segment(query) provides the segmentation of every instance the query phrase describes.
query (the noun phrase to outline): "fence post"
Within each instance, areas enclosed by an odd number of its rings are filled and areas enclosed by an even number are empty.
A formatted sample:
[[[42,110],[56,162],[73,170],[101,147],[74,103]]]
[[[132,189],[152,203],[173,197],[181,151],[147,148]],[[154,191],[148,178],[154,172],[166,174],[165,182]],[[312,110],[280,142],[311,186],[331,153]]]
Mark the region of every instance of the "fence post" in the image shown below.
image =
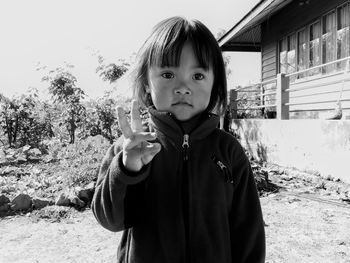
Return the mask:
[[[276,98],[276,107],[277,119],[282,120],[289,119],[289,105],[285,104],[289,102],[289,92],[285,90],[289,88],[289,77],[286,77],[285,74],[281,73],[277,75]]]
[[[265,92],[264,86],[261,82],[260,84],[260,105],[263,106],[265,105],[265,101],[266,99],[264,94]],[[265,113],[265,110],[264,111]]]
[[[229,108],[232,120],[233,119],[237,119],[237,91],[233,89],[231,89],[229,93]]]

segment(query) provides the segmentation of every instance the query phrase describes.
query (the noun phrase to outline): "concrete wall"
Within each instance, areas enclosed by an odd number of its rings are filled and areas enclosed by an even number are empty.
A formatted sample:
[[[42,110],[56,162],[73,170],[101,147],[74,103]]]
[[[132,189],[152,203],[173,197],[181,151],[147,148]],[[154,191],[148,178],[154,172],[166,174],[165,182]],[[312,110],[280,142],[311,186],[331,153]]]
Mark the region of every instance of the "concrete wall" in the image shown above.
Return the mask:
[[[350,183],[350,120],[289,120],[247,119],[237,120],[232,120],[232,128],[240,137],[240,141],[245,148],[255,157],[262,160],[284,166],[294,167],[303,170],[319,171],[322,176],[331,176]]]

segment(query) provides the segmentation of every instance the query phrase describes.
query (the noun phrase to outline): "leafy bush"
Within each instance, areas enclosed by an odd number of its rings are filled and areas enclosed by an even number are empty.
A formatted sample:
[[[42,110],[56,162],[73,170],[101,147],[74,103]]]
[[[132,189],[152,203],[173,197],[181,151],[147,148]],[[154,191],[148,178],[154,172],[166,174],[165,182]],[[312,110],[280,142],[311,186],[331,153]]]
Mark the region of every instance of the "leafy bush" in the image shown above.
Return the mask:
[[[78,141],[73,144],[64,145],[58,141],[53,139],[45,141],[48,151],[48,155],[42,156],[42,160],[36,164],[26,163],[14,166],[0,166],[0,188],[2,193],[12,198],[21,193],[25,193],[31,196],[42,197],[54,200],[61,191],[73,193],[76,186],[83,187],[97,179],[98,169],[107,150],[110,145],[108,141],[101,136],[95,136]]]
[[[3,129],[3,133],[7,136],[8,143],[10,147],[20,147],[25,145],[29,145],[36,148],[40,148],[42,140],[53,137],[53,133],[50,115],[49,104],[40,102],[37,98],[37,93],[23,95],[19,97],[11,99],[2,99],[0,102],[0,125]]]
[[[105,81],[108,81],[109,83],[113,83],[117,80],[127,72],[129,67],[130,67],[130,64],[122,60],[119,60],[119,66],[115,63],[110,63],[107,65],[105,64],[105,60],[103,56],[99,55],[98,57],[98,61],[99,65],[96,69],[96,73],[98,73],[101,78]]]
[[[260,90],[256,88],[258,87],[253,86],[250,88],[244,88],[244,90],[238,91],[237,98],[238,99],[237,108],[239,109],[237,112],[237,118],[239,119],[254,118],[262,118],[263,113],[263,109],[253,109],[253,107],[261,106],[260,105]]]
[[[70,138],[69,143],[74,143],[75,139],[75,132],[78,127],[83,125],[82,121],[85,117],[86,111],[85,107],[82,105],[81,101],[84,97],[85,93],[82,89],[76,86],[76,79],[70,72],[66,71],[60,71],[53,77],[47,77],[46,80],[50,81],[49,91],[53,98],[54,102],[62,105],[62,114],[60,120],[61,121],[59,125],[66,127]]]
[[[91,108],[87,111],[86,128],[85,130],[89,131],[89,135],[93,136],[97,135],[101,135],[107,139],[112,144],[115,139],[121,135],[121,132],[118,125],[116,121],[116,101],[110,97],[108,93],[103,97],[96,100],[92,102]]]
[[[60,176],[64,182],[62,183],[70,188],[79,185],[84,185],[96,180],[99,167],[102,160],[110,144],[106,139],[101,136],[90,136],[83,140],[76,141],[74,144],[70,144],[66,146],[62,146],[61,144],[50,144],[48,151],[53,157],[58,160],[57,169],[55,172],[55,176]]]
[[[97,73],[100,72],[100,76],[104,81],[108,81],[111,83],[112,83],[119,79],[128,69],[129,64],[125,63],[124,63],[121,65],[116,65],[115,63],[111,63],[107,65],[100,65],[96,70]]]

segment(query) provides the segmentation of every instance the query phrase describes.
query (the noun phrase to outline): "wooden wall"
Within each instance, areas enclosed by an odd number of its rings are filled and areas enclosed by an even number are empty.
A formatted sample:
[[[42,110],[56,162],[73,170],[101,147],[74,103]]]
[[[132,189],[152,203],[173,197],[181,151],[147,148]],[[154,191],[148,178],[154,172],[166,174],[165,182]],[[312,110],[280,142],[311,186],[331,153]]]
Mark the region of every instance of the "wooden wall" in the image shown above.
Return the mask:
[[[305,79],[304,81],[292,83],[290,86],[291,91],[289,93],[289,104],[290,102],[289,111],[298,111],[298,113],[290,112],[290,118],[319,118],[323,119],[332,115],[337,109],[337,101],[341,100],[340,106],[342,109],[343,119],[350,119],[350,73],[342,73],[340,74],[335,74],[332,76],[313,78],[315,79]],[[312,113],[304,114],[299,111],[312,111]]]
[[[262,60],[262,68],[261,66],[262,74],[262,80],[265,81],[276,77],[277,71],[277,63],[278,65],[277,56],[277,51],[276,46],[274,42],[271,42],[264,45],[262,45],[262,49],[261,53],[262,57],[261,62]]]

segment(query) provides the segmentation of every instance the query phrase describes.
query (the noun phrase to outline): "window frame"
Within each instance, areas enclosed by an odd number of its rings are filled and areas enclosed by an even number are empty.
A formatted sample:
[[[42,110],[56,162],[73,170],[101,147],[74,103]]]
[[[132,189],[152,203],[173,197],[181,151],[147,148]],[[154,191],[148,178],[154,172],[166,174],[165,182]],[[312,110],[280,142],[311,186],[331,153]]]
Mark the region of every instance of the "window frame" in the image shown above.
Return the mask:
[[[336,30],[335,34],[336,44],[336,59],[340,59],[343,57],[338,58],[339,51],[338,46],[338,31],[344,28],[339,29],[339,13],[338,11],[342,8],[346,8],[346,13],[348,13],[344,15],[348,15],[348,23],[346,27],[348,31],[347,35],[347,46],[348,44],[347,51],[347,55],[343,56],[345,57],[350,56],[350,1],[348,1],[340,5],[335,8],[336,18]],[[337,64],[337,70],[344,70],[345,68],[345,64],[347,63],[340,62],[338,63]]]
[[[288,62],[288,52],[292,51],[294,49],[290,49],[290,43],[292,43],[293,42],[294,46],[295,55],[294,56],[294,68],[292,71],[292,72],[296,72],[297,66],[297,55],[296,57],[297,51],[297,45],[296,32],[292,32],[281,39],[279,40],[278,45],[278,52],[279,60],[278,67],[278,71],[281,72],[282,64],[280,58],[280,54],[282,50],[281,45],[282,41],[286,41],[286,57],[287,63],[286,69],[287,72],[283,72],[286,74],[292,73],[290,71],[289,73],[290,66]],[[294,41],[293,41],[289,41],[290,38],[294,38]]]
[[[313,21],[313,22],[308,25],[307,35],[307,39],[308,59],[307,57],[308,62],[307,67],[308,69],[317,66],[322,65],[322,53],[321,49],[322,43],[322,36],[321,32],[322,26],[322,22],[320,18]],[[313,64],[311,67],[310,64],[311,60],[310,59],[311,48],[310,47],[311,41],[317,40],[315,39],[318,39],[318,48],[315,50],[318,51],[320,64]],[[317,24],[318,24],[319,24],[319,28],[318,37],[311,40],[310,36],[311,32],[311,27]],[[315,69],[314,72],[316,73],[312,75],[312,76],[320,74],[322,72],[318,69]],[[310,74],[310,70],[308,73]]]
[[[336,38],[337,30],[337,8],[335,8],[322,15],[321,18],[322,23],[321,26],[321,64],[323,64],[334,61],[336,60],[337,52]],[[328,51],[327,50],[329,49],[324,50],[324,35],[325,35],[323,31],[325,26],[324,22],[327,16],[331,15],[333,13],[334,15],[334,29],[331,29],[331,34],[332,38],[331,41],[332,41],[335,48],[331,51],[331,55],[332,59],[329,61],[327,61],[327,53],[323,53]],[[336,69],[335,65],[328,65],[330,66],[322,67],[322,74],[326,74],[335,73],[333,72],[337,70]],[[327,42],[326,45],[327,47]]]
[[[305,44],[306,47],[305,52],[304,62],[303,64],[304,68],[300,70],[304,70],[308,68],[308,62],[309,64],[308,58],[309,60],[308,49],[308,33],[307,35],[308,30],[308,26],[305,26],[296,31],[296,63],[297,71],[299,71],[299,37],[299,33],[303,32],[305,40],[304,44]],[[306,75],[303,73],[300,74],[299,73],[297,78],[302,78]]]

